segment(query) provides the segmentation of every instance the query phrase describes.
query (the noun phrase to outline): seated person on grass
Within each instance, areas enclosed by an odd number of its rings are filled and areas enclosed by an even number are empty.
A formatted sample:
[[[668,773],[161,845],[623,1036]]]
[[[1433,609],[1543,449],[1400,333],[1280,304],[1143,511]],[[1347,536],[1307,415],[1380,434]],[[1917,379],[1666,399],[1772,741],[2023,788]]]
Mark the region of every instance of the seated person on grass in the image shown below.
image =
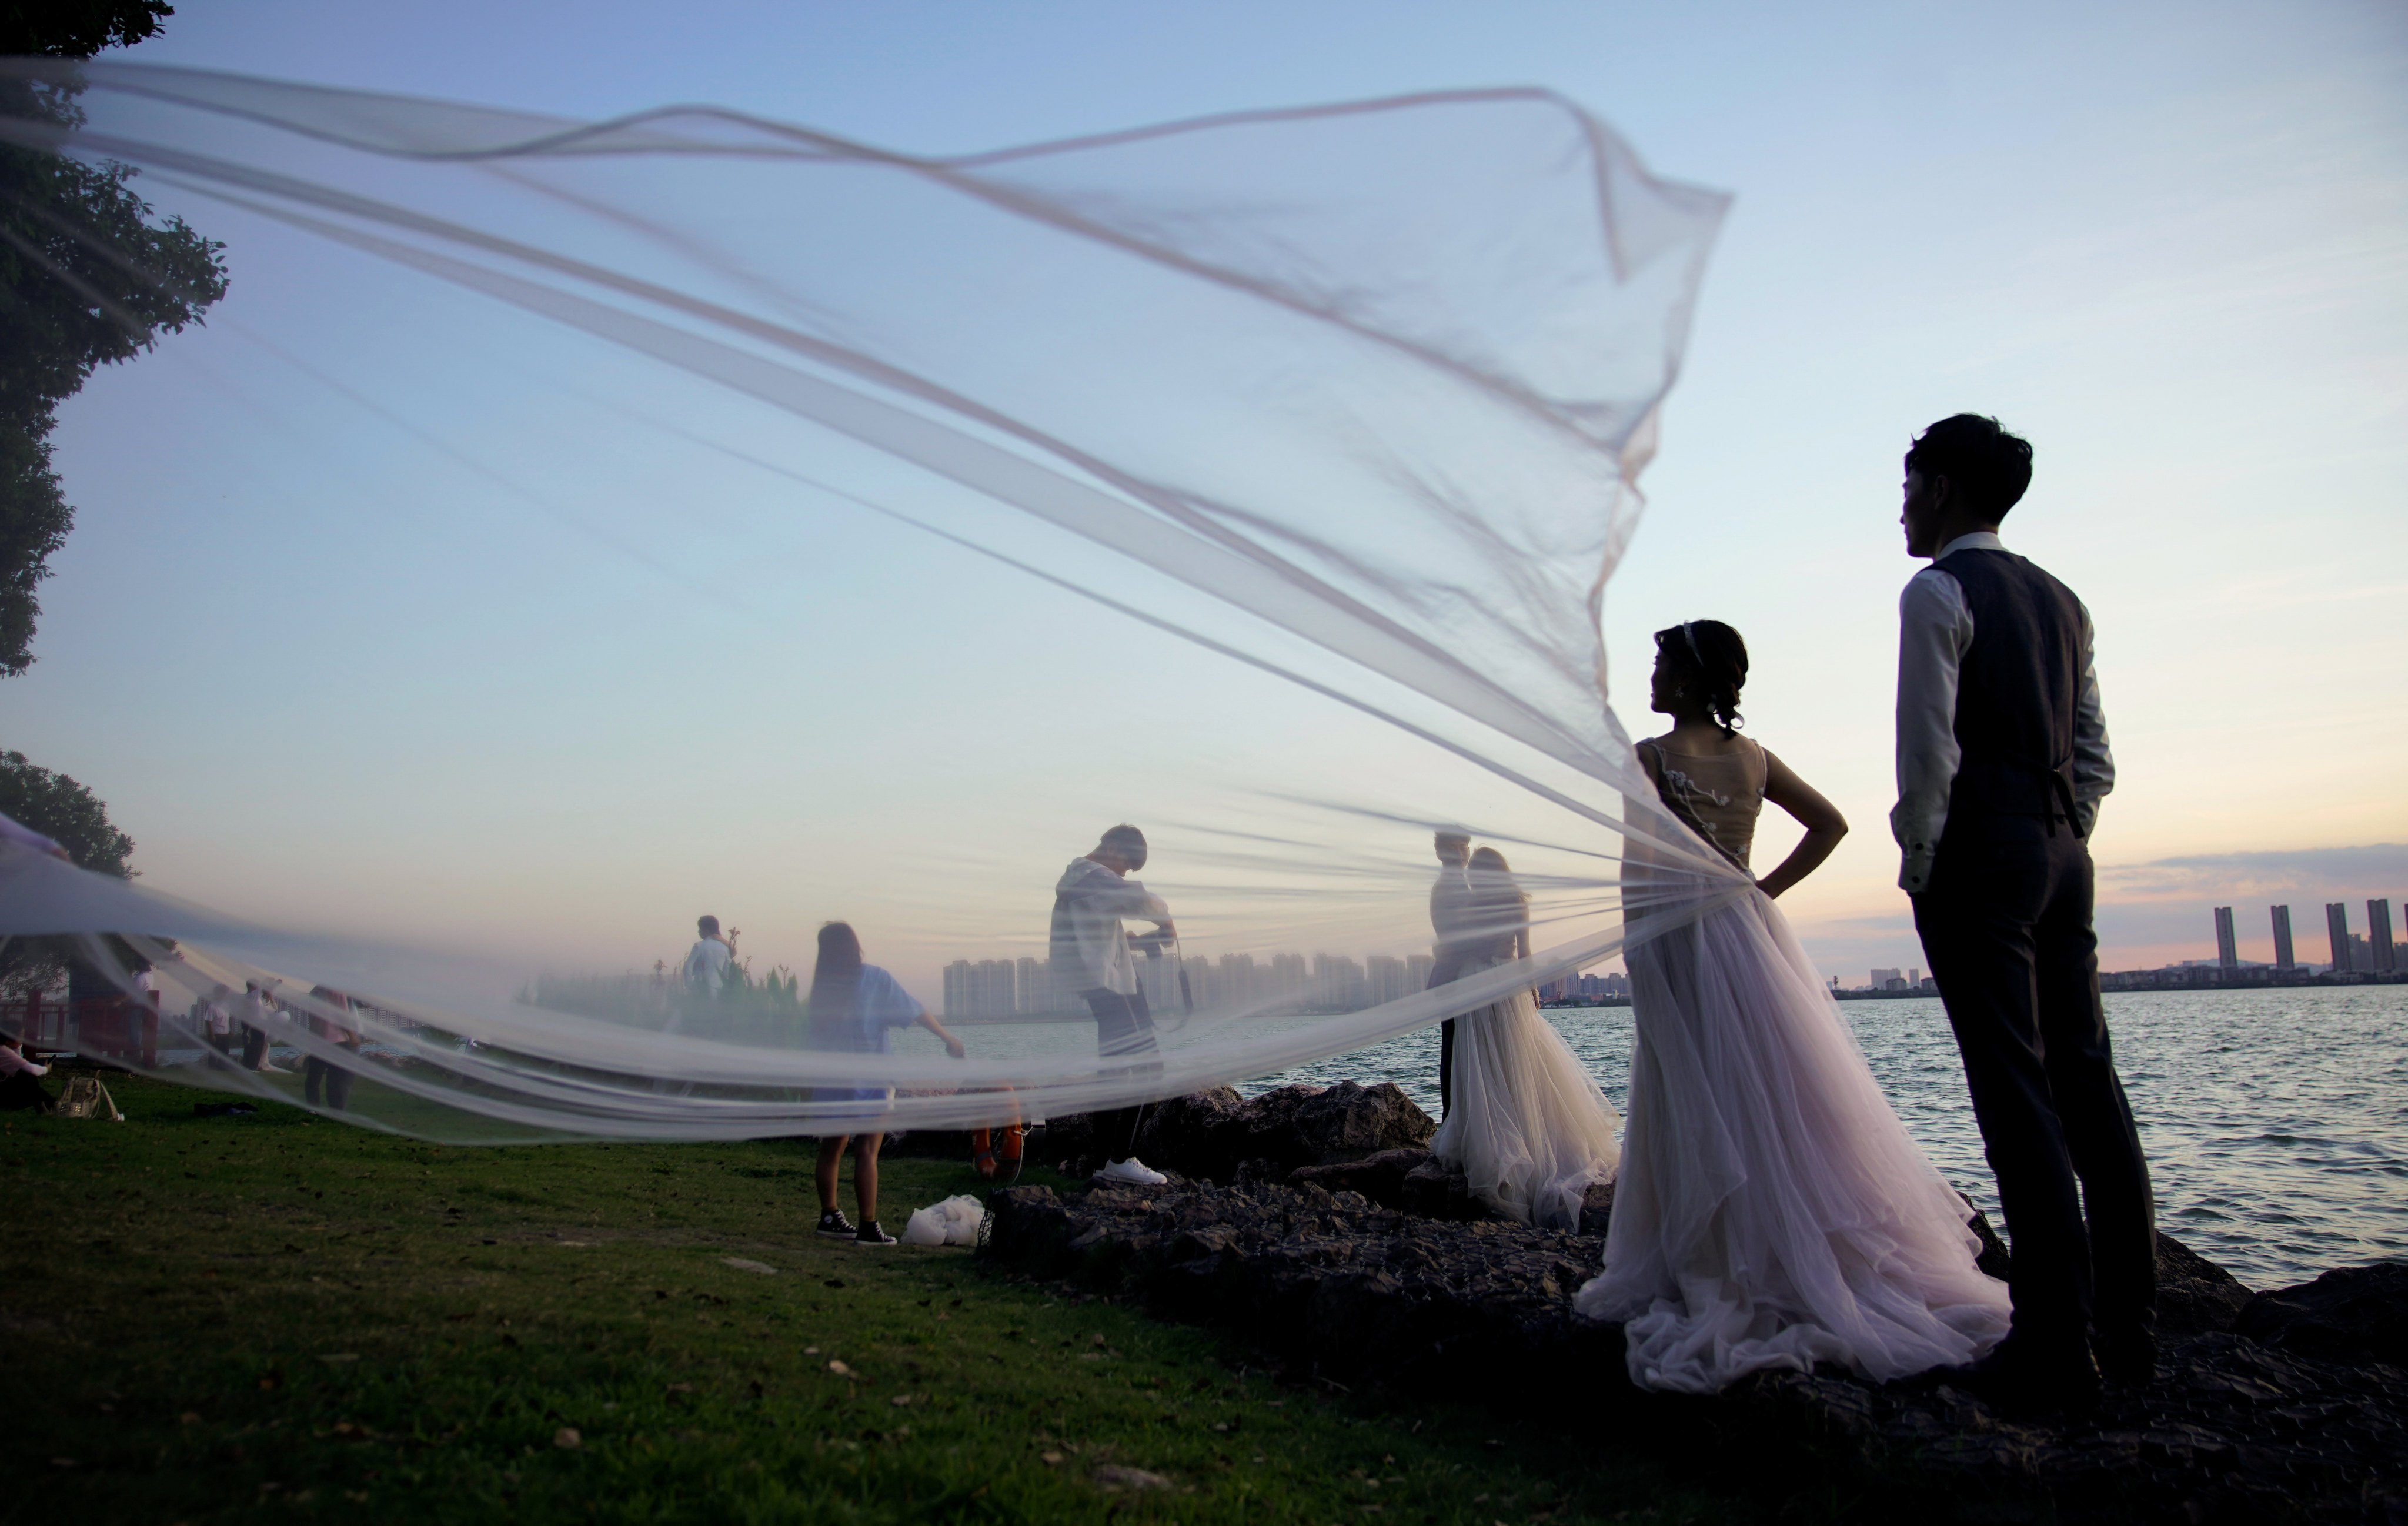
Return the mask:
[[[21,1039],[14,1036],[0,1037],[0,1111],[31,1110],[44,1114],[52,1110],[53,1100],[37,1079],[48,1073],[49,1067],[35,1062],[24,1056]]]

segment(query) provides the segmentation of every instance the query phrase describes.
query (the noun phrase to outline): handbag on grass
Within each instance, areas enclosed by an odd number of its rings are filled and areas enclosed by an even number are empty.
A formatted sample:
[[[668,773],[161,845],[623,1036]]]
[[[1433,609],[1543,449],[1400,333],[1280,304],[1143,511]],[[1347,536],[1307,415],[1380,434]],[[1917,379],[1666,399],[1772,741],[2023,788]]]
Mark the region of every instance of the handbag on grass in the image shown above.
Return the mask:
[[[94,1076],[79,1075],[68,1079],[64,1091],[55,1107],[56,1116],[65,1118],[89,1118],[105,1116],[121,1124],[124,1119],[104,1085]]]

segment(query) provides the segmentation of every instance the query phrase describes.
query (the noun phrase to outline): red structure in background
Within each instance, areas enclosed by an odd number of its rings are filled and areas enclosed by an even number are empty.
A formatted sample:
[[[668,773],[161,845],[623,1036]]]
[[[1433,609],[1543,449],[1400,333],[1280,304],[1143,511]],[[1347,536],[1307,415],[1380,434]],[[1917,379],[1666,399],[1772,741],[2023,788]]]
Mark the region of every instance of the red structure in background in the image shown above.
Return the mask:
[[[156,1068],[159,1015],[157,992],[137,999],[120,994],[83,997],[70,1001],[49,999],[36,991],[0,1009],[0,1027],[18,1034],[29,1048],[50,1051],[70,1051],[81,1058]]]

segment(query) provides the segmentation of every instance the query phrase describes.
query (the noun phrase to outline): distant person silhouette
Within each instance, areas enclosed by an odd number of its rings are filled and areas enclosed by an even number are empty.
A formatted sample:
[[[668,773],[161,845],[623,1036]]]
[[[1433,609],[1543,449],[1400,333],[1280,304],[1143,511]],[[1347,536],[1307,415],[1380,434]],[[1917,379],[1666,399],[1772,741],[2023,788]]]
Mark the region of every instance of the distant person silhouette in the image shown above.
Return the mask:
[[[1440,830],[1433,837],[1433,852],[1441,867],[1429,894],[1429,914],[1434,935],[1433,965],[1427,983],[1428,989],[1455,981],[1478,942],[1474,894],[1467,869],[1471,850],[1469,836],[1458,831]],[[1456,1018],[1450,1017],[1440,1024],[1440,1084],[1442,1116],[1452,1108]]]

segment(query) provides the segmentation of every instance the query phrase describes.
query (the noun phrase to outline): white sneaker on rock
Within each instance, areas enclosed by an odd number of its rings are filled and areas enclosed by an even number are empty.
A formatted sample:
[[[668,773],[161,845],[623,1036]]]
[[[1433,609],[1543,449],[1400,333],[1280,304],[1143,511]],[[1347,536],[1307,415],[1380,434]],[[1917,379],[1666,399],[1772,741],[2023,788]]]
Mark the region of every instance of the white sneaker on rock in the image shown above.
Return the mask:
[[[1144,1186],[1166,1186],[1169,1179],[1163,1173],[1146,1166],[1134,1156],[1126,1159],[1109,1162],[1094,1174],[1096,1179]]]

